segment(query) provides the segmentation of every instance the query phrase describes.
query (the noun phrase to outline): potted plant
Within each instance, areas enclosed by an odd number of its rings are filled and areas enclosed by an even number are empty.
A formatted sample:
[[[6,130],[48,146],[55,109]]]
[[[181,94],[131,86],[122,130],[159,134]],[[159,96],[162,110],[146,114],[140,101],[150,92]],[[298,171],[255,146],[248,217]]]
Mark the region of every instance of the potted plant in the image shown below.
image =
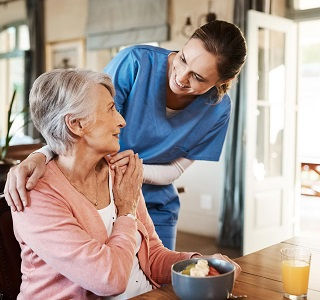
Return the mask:
[[[14,91],[11,100],[9,104],[9,108],[7,114],[7,128],[4,140],[4,143],[1,145],[0,143],[0,192],[3,192],[7,174],[10,168],[18,163],[19,161],[7,157],[9,147],[11,139],[12,139],[15,133],[16,132],[12,132],[12,126],[14,122],[15,118],[13,117],[12,112],[13,106],[17,91],[15,89]],[[24,109],[19,113],[26,113],[26,109]],[[26,122],[23,126],[23,128],[26,124]]]

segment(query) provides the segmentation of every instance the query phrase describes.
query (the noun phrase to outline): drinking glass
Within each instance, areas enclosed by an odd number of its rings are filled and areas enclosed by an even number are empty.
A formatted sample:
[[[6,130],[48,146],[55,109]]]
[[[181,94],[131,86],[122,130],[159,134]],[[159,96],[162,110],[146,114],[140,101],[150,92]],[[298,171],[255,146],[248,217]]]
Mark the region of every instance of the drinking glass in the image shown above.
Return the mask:
[[[296,247],[287,248],[281,249],[281,259],[282,279],[284,291],[284,297],[292,300],[305,299],[307,295],[309,276],[311,257],[311,253],[308,249]]]

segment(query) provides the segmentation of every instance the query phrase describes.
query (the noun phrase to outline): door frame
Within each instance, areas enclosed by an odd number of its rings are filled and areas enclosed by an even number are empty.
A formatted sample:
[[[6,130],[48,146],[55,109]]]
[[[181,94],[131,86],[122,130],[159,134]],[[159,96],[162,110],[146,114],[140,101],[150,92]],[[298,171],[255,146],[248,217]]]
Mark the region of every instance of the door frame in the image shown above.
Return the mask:
[[[284,105],[286,113],[284,129],[289,127],[291,123],[296,125],[296,89],[287,86],[296,82],[296,26],[293,21],[288,19],[250,10],[248,14],[247,43],[248,41],[248,56],[246,72],[246,85],[247,101],[245,138],[246,144],[245,165],[244,214],[243,253],[246,254],[270,245],[270,241],[262,242],[260,246],[250,241],[255,223],[255,204],[254,202],[255,188],[259,188],[260,183],[254,178],[253,169],[253,163],[256,151],[257,121],[256,115],[258,100],[258,90],[257,85],[258,77],[258,27],[266,28],[270,30],[285,32],[285,43],[286,47],[285,52],[286,80],[287,88],[285,89],[285,101]],[[282,161],[283,176],[275,177],[269,179],[271,184],[277,185],[284,177],[287,186],[292,186],[292,189],[285,190],[286,195],[283,196],[282,212],[283,230],[273,242],[274,243],[279,242],[292,236],[296,229],[298,219],[296,217],[296,192],[295,188],[296,168],[297,161],[296,156],[296,127],[290,134],[286,132],[283,142],[283,153],[289,153],[294,151],[294,163],[295,167],[293,172],[287,172],[286,161]],[[285,214],[283,213],[289,209],[290,213]],[[295,149],[293,151],[290,145],[294,145]],[[295,46],[289,49],[290,43]]]

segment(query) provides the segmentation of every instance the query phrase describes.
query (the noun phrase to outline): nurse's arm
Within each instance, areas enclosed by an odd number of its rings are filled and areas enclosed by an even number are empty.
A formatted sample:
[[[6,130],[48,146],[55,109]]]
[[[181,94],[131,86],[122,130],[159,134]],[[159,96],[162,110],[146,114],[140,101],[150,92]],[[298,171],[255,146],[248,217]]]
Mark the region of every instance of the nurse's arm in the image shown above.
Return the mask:
[[[167,185],[172,183],[181,176],[184,171],[195,161],[183,157],[175,160],[170,163],[166,164],[143,164],[143,183],[157,185]],[[120,152],[110,156],[106,156],[106,159],[109,163],[112,170],[116,166],[120,167],[124,171],[128,163],[130,154],[134,154],[132,150],[127,150]]]
[[[147,184],[158,185],[166,185],[170,184],[180,177],[182,174],[194,161],[183,157],[175,160],[170,163],[166,164],[158,164],[160,165],[153,164],[151,165],[143,164],[143,182]]]

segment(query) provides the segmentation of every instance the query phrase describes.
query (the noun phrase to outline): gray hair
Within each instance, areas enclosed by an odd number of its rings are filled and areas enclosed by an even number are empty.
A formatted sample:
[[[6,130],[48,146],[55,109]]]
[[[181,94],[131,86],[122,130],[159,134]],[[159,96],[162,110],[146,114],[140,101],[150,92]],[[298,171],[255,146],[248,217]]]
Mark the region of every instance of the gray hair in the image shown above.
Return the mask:
[[[67,69],[56,69],[40,75],[35,81],[30,92],[29,102],[30,102],[31,117],[35,126],[42,135],[53,152],[57,154],[65,154],[71,150],[76,140],[74,134],[70,131],[65,122],[65,117],[68,113],[72,120],[79,119],[83,119],[85,123],[91,121],[94,107],[88,96],[89,89],[96,84],[100,84],[107,88],[113,97],[115,93],[110,77],[105,74],[87,70]]]

